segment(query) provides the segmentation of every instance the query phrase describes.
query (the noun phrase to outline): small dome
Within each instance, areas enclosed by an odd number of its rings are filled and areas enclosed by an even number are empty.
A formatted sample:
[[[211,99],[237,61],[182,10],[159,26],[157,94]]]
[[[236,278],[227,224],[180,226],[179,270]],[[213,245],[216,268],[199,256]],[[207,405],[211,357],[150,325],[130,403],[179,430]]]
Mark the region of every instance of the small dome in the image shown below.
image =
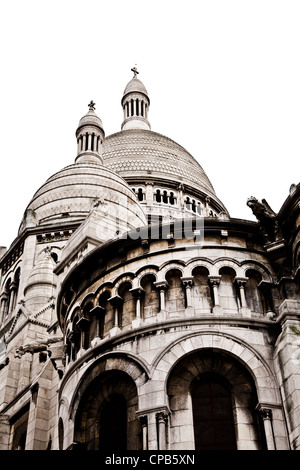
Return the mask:
[[[90,108],[88,112],[80,119],[77,131],[84,126],[95,126],[99,127],[104,133],[102,121],[101,120],[95,112],[91,104],[90,103]]]
[[[145,94],[148,98],[148,93],[144,85],[140,80],[135,77],[133,77],[126,87],[123,94],[123,99],[127,94],[131,93],[135,93],[136,92]]]

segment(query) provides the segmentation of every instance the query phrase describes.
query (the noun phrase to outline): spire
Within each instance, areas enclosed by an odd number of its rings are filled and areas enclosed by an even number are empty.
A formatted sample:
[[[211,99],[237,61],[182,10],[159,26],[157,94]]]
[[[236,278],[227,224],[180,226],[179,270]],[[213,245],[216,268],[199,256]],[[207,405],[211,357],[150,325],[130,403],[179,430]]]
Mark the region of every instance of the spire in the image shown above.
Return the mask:
[[[133,77],[127,85],[124,91],[121,103],[123,108],[124,115],[124,119],[122,125],[122,130],[133,129],[143,129],[150,130],[150,124],[148,120],[148,111],[150,104],[150,100],[148,96],[148,93],[144,85],[137,77],[139,73],[136,66],[130,70],[134,73]]]
[[[77,145],[78,146],[77,153],[76,162],[90,161],[96,163],[103,164],[102,151],[102,145],[105,134],[103,128],[102,122],[95,112],[95,104],[92,99],[88,105],[89,109],[86,115],[83,116],[80,121],[76,131]]]

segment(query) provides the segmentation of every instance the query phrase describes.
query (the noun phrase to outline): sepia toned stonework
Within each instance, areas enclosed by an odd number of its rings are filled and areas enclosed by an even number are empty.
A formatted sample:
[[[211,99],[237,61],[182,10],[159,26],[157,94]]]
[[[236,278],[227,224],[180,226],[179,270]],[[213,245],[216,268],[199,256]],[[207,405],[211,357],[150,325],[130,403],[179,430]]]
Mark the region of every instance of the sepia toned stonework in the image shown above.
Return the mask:
[[[274,214],[266,200],[258,201],[253,195],[245,202],[256,217],[257,222],[231,218],[202,167],[188,151],[169,138],[151,130],[149,118],[150,98],[134,67],[134,75],[125,88],[122,99],[123,121],[119,132],[106,137],[102,122],[95,112],[95,103],[91,101],[76,130],[77,154],[73,162],[50,177],[34,195],[25,210],[17,236],[8,249],[0,248],[0,450],[98,450],[107,451],[144,450],[296,450],[300,448],[300,282],[299,271],[300,249],[300,184],[292,186],[279,212]]]

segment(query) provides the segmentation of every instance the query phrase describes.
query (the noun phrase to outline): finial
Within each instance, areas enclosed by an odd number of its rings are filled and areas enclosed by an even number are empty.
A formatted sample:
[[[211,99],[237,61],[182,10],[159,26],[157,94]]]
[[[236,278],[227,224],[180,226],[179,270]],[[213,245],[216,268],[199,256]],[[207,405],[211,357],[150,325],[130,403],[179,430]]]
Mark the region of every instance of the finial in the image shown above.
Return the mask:
[[[137,74],[139,74],[138,70],[137,69],[136,64],[135,67],[134,66],[131,70],[134,74],[134,78],[136,78]]]
[[[94,104],[93,100],[91,100],[88,106],[89,106],[89,110],[95,110],[95,102]]]

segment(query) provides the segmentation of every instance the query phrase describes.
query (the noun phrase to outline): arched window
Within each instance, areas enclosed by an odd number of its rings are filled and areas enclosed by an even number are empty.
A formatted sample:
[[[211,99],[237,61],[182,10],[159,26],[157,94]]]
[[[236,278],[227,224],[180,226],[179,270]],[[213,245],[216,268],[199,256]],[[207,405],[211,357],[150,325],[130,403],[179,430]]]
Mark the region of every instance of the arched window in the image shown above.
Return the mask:
[[[99,431],[99,449],[106,452],[110,451],[119,452],[127,449],[127,406],[125,398],[121,395],[116,393],[115,394],[111,394],[103,405],[100,416]]]
[[[83,329],[82,333],[84,336],[84,340],[83,345],[84,349],[88,349],[91,345],[92,338],[93,339],[96,335],[96,326],[95,317],[93,317],[90,313],[93,307],[93,302],[89,302],[84,306],[83,310],[84,326],[84,331]]]
[[[77,354],[80,348],[81,338],[81,333],[78,324],[79,319],[78,315],[76,315],[72,323],[72,332],[70,337],[71,345],[72,345],[71,350],[71,360],[75,361],[77,357]]]
[[[266,302],[262,291],[260,290],[259,285],[262,280],[261,274],[257,271],[253,269],[246,270],[246,277],[248,277],[245,290],[246,301],[248,306],[252,312],[259,313],[266,313],[267,309]]]
[[[182,274],[180,270],[176,269],[172,269],[166,273],[166,279],[169,287],[166,292],[166,307],[169,312],[176,312],[181,311],[185,309],[185,295],[181,279]]]
[[[191,205],[190,198],[188,197],[186,197],[185,204],[186,204],[186,208],[187,210],[191,210]]]
[[[1,297],[1,306],[2,320],[4,321],[8,315],[9,313],[9,308],[11,301],[11,279],[8,279],[5,285],[5,287],[3,293]]]
[[[156,198],[155,196],[156,202],[159,202],[160,204],[161,200],[161,193],[159,189],[157,189],[156,192]]]
[[[152,317],[158,314],[159,312],[160,299],[159,298],[159,292],[154,284],[155,280],[155,276],[152,274],[148,274],[142,278],[141,283],[141,287],[144,289],[145,293],[143,300],[142,306],[143,310],[143,317],[144,319]]]
[[[109,301],[109,299],[111,295],[110,291],[106,290],[102,292],[99,298],[99,306],[103,308],[103,313],[99,319],[99,334],[100,338],[106,337],[105,336],[113,326],[113,307]]]
[[[138,190],[138,199],[139,201],[143,201],[144,197],[143,190],[144,189],[140,188]]]
[[[232,268],[228,267],[224,267],[220,269],[221,280],[219,287],[219,292],[220,304],[223,308],[225,312],[230,313],[237,313],[238,306],[237,299],[237,294],[236,287],[234,281],[236,274]]]
[[[194,284],[192,290],[192,294],[194,298],[194,305],[196,313],[211,313],[213,305],[211,294],[211,290],[208,279],[209,272],[208,272],[207,268],[199,266],[193,269],[192,273],[194,280]]]
[[[195,442],[195,450],[237,450],[234,425],[233,410],[231,399],[231,392],[229,384],[222,376],[212,373],[199,375],[193,382],[191,388]]]
[[[122,306],[121,317],[120,321],[119,326],[123,328],[131,326],[132,321],[135,317],[136,310],[135,307],[135,300],[130,290],[133,287],[129,281],[125,281],[125,282],[121,284],[118,290],[118,295],[123,299]]]

